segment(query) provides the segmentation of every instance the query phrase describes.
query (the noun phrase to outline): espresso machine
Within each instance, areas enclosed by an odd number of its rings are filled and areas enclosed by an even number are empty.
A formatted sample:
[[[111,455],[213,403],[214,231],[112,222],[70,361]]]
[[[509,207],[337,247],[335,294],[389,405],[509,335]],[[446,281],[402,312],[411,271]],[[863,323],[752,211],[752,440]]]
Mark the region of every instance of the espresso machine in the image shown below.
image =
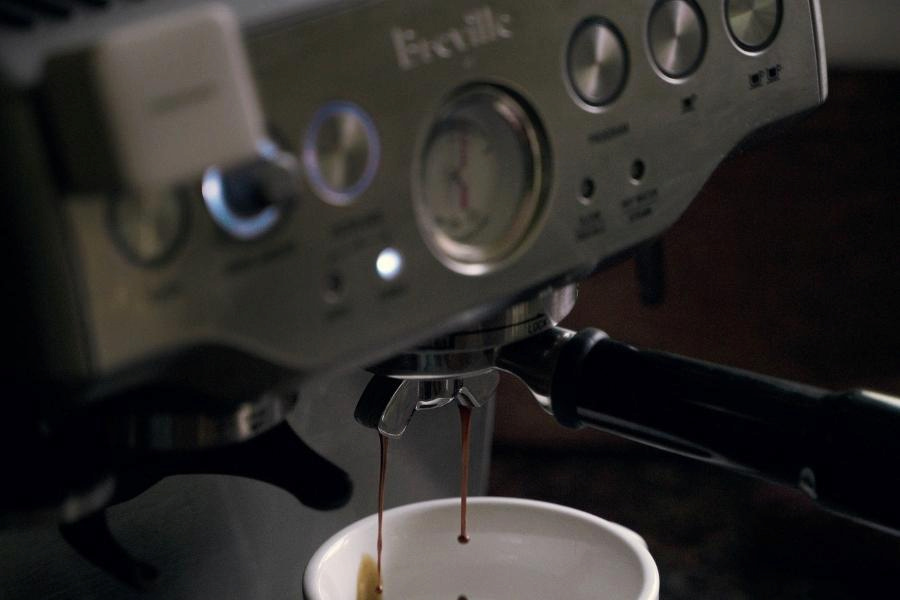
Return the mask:
[[[374,511],[379,433],[396,438],[388,505],[457,494],[458,425],[448,403],[479,407],[473,435],[472,493],[485,492],[497,373],[513,373],[564,426],[592,425],[690,456],[800,487],[829,506],[885,528],[898,527],[890,495],[874,493],[869,477],[891,467],[898,400],[864,392],[836,394],[617,343],[598,330],[574,332],[557,327],[576,301],[578,281],[644,247],[679,219],[720,161],[743,144],[820,105],[828,94],[819,0],[592,0],[456,2],[441,0],[145,0],[0,2],[0,174],[9,215],[3,222],[3,255],[9,278],[4,326],[16,352],[4,367],[8,389],[2,433],[4,489],[0,494],[0,578],[5,597],[298,597],[304,564],[317,546],[345,524]]]

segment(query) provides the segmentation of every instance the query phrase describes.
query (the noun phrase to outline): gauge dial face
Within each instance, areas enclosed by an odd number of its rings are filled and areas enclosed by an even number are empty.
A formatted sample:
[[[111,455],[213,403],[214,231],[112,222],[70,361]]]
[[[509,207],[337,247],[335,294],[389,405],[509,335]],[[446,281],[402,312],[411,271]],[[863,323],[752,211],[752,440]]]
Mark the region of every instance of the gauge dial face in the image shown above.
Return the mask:
[[[516,100],[498,88],[485,86],[471,89],[452,98],[430,129],[424,147],[418,171],[417,210],[429,243],[449,266],[466,274],[481,274],[496,266],[520,248],[532,230],[541,208],[541,138],[531,118]]]

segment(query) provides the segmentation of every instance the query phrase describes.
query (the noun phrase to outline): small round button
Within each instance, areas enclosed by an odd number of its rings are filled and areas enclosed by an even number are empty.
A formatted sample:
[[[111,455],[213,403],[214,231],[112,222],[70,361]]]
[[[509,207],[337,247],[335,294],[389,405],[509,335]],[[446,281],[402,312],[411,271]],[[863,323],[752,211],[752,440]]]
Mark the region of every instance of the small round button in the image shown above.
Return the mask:
[[[707,34],[704,19],[698,6],[691,0],[660,0],[656,5],[651,14],[648,31],[649,44],[654,61],[661,72],[669,77],[677,79],[686,77],[695,71],[702,60],[705,51]]]
[[[369,185],[373,179],[378,167],[380,148],[376,129],[372,120],[360,107],[348,102],[331,102],[315,113],[303,144],[303,161],[311,183],[317,194],[325,201],[337,205],[347,205],[357,198]]]
[[[567,58],[567,65],[570,84],[581,100],[592,106],[602,106],[610,103],[618,97],[624,87],[628,72],[628,54],[622,37],[614,25],[604,19],[594,18],[583,22],[575,31],[570,41]]]
[[[778,33],[781,23],[783,12],[782,0],[726,0],[725,7],[729,31],[736,44],[741,48],[748,51],[760,51],[771,45]]]

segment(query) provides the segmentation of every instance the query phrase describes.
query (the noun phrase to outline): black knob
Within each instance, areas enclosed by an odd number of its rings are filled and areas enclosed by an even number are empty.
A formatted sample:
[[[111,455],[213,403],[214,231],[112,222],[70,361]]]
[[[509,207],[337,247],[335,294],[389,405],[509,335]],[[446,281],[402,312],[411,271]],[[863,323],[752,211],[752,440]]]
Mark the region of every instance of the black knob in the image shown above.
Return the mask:
[[[252,240],[263,236],[282,220],[287,211],[297,198],[297,163],[291,155],[279,151],[272,145],[267,145],[262,157],[249,162],[225,168],[211,167],[204,174],[201,190],[208,212],[216,224],[229,235],[240,240]]]

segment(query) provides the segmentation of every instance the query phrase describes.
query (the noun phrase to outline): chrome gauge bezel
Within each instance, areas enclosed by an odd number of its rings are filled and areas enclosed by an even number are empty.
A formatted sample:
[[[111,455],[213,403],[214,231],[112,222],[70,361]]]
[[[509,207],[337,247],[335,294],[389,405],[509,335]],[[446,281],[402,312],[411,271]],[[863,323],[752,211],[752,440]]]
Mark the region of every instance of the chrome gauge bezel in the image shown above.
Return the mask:
[[[519,96],[501,87],[491,84],[477,84],[464,87],[449,95],[444,101],[436,116],[430,120],[418,144],[412,172],[413,201],[418,222],[425,241],[435,256],[448,268],[463,275],[476,276],[487,274],[512,262],[529,247],[546,213],[549,165],[549,147],[544,133],[535,114]],[[476,104],[481,104],[505,121],[514,135],[525,160],[522,176],[523,188],[521,197],[516,201],[518,208],[515,218],[508,225],[502,236],[486,244],[460,242],[445,232],[437,222],[426,196],[425,181],[429,148],[445,124],[462,111]]]

